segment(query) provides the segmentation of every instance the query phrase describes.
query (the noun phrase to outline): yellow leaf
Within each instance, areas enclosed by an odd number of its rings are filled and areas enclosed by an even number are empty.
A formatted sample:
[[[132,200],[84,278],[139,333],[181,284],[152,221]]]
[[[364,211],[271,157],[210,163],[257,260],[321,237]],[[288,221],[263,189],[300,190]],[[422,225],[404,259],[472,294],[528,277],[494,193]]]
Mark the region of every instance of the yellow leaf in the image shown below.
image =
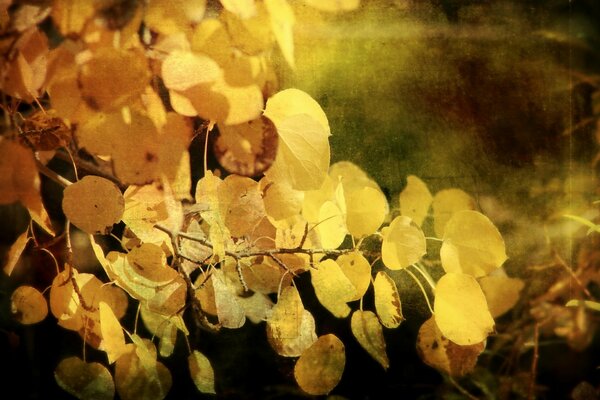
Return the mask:
[[[30,286],[20,286],[12,293],[10,301],[10,310],[13,317],[16,320],[20,323],[26,325],[34,324],[44,320],[48,313],[48,307],[47,302],[43,295],[36,289]]]
[[[224,216],[223,220],[230,233],[234,237],[241,237],[250,234],[253,229],[257,226],[261,219],[266,216],[262,195],[257,182],[249,178],[236,175],[230,175],[224,179],[222,183],[218,188],[218,194],[220,213]]]
[[[336,387],[342,376],[344,370],[346,358],[344,345],[334,334],[328,334],[318,338],[316,342],[303,352],[301,356],[296,363],[294,370],[295,379],[302,390],[311,395],[322,395],[327,394]]]
[[[237,296],[231,285],[227,280],[228,279],[220,269],[213,270],[212,280],[215,296],[215,301],[219,322],[223,327],[233,329],[239,328],[244,325],[246,319],[244,309],[237,300]]]
[[[443,335],[453,342],[459,345],[470,345],[482,342],[487,338],[488,334],[494,331],[494,321],[488,309],[484,293],[475,279],[470,275],[458,273],[446,273],[438,282],[435,289],[435,298],[434,309],[435,321]]]
[[[295,216],[301,212],[304,193],[293,189],[288,183],[277,181],[273,182],[264,177],[260,182],[262,188],[265,211],[268,217],[274,221],[278,221]]]
[[[158,32],[164,35],[174,35],[181,32],[186,32],[190,30],[192,26],[200,22],[204,17],[206,6],[206,0],[153,0],[146,4],[146,9],[144,15],[144,23],[153,31]]]
[[[507,258],[504,241],[499,231],[486,216],[476,211],[467,210],[456,212],[447,223],[443,239],[444,241],[440,250],[440,258],[445,272],[460,272],[477,277],[486,275],[500,267]]]
[[[341,318],[347,317],[351,310],[347,303],[356,297],[356,289],[354,286],[342,271],[339,265],[334,260],[328,259],[319,263],[317,268],[311,269],[311,281],[318,299],[320,303],[336,317]]]
[[[140,313],[143,323],[151,334],[159,338],[159,352],[162,357],[168,357],[173,353],[176,341],[178,327],[185,326],[180,315],[168,316],[162,314],[156,313],[149,309],[147,305],[142,304]]]
[[[521,279],[509,277],[505,275],[493,275],[489,276],[485,276],[478,279],[480,285],[485,295],[486,299],[491,315],[495,318],[501,316],[512,308],[518,302],[520,293],[525,285]]]
[[[294,58],[294,50],[293,29],[295,22],[295,17],[292,9],[287,1],[288,0],[265,0],[265,5],[269,13],[272,31],[285,59],[293,69],[295,65]]]
[[[28,230],[19,235],[19,236],[11,246],[8,252],[7,258],[3,268],[3,270],[9,277],[17,264],[22,254],[30,240],[31,239],[28,234]]]
[[[63,211],[68,219],[76,226],[88,234],[93,234],[98,233],[105,234],[109,232],[113,225],[121,220],[124,210],[124,199],[119,189],[113,182],[101,177],[88,175],[79,181],[65,188],[62,204]]]
[[[387,268],[394,270],[406,268],[420,260],[426,253],[426,240],[422,230],[408,217],[400,216],[395,218],[389,226],[387,233],[384,238],[382,246],[382,259]]]
[[[111,364],[117,360],[120,356],[126,352],[125,340],[122,328],[120,322],[114,314],[110,306],[103,302],[99,302],[99,307],[100,319],[102,339],[101,349],[105,351],[108,357],[109,364]]]
[[[192,354],[188,357],[188,365],[192,379],[198,390],[203,393],[215,394],[215,380],[213,368],[208,358],[195,349]]]
[[[242,19],[247,19],[255,16],[257,12],[256,7],[255,0],[220,0],[221,3],[226,10],[236,15]]]
[[[432,205],[434,222],[434,227],[435,233],[438,238],[442,238],[444,236],[445,226],[454,213],[463,210],[471,210],[475,209],[475,203],[473,198],[463,191],[459,189],[445,189],[436,193],[432,201]]]
[[[340,255],[336,260],[342,271],[350,281],[355,288],[356,292],[355,297],[350,301],[358,300],[363,297],[371,282],[371,266],[366,258],[362,254],[359,250],[351,253]]]
[[[301,299],[295,286],[288,286],[283,289],[279,298],[272,310],[271,316],[267,320],[267,337],[270,344],[275,351],[280,355],[288,357],[295,357],[299,356],[311,345],[317,340],[315,329],[315,322],[310,312],[304,309]]]
[[[419,329],[417,340],[417,349],[420,356],[426,364],[450,375],[454,377],[460,377],[472,372],[476,365],[477,359],[479,355],[485,348],[484,342],[463,346],[455,344],[444,337],[435,322],[435,318],[431,317]]]
[[[161,400],[166,397],[172,385],[172,379],[170,371],[161,363],[153,359],[154,356],[149,348],[141,348],[147,345],[143,342],[140,344],[131,344],[127,345],[129,350],[116,361],[115,372],[115,384],[119,397],[124,400],[136,400],[140,399]],[[133,339],[137,335],[131,335]],[[139,337],[135,340],[140,342]]]
[[[218,260],[223,260],[225,256],[225,252],[226,242],[231,240],[231,235],[225,224],[221,209],[218,193],[223,181],[219,178],[213,175],[211,171],[207,171],[205,176],[198,181],[195,194],[195,199],[200,212],[201,217],[210,225],[209,235],[210,241],[213,246],[213,255]]]
[[[347,230],[343,214],[337,204],[331,201],[327,201],[320,206],[318,225],[316,226],[316,230],[319,236],[322,248],[335,249],[341,245],[347,233]]]
[[[379,190],[369,187],[363,187],[359,190],[345,190],[346,208],[346,224],[351,235],[358,238],[372,234],[380,227],[384,220],[387,213],[388,207],[387,201],[384,194]]]
[[[189,51],[176,50],[169,54],[162,64],[161,69],[161,74],[165,85],[168,89],[180,92],[184,91],[196,85],[211,83],[222,77],[223,72],[217,63],[207,56]]]
[[[238,301],[244,310],[245,315],[252,323],[257,324],[265,321],[270,314],[273,307],[273,303],[268,296],[261,293],[254,293],[248,297],[239,297]]]
[[[417,177],[413,175],[409,175],[407,178],[407,184],[403,191],[400,193],[399,200],[401,215],[411,218],[418,226],[421,226],[428,213],[433,198],[426,184]]]
[[[397,288],[393,280],[384,272],[380,270],[377,274],[373,283],[375,295],[375,308],[378,316],[383,326],[387,328],[397,328],[404,319],[402,312],[400,297],[398,293]]]
[[[362,347],[386,370],[389,366],[389,361],[386,352],[386,346],[381,325],[376,315],[370,311],[362,311],[358,310],[353,313],[351,320],[351,329],[353,334]]]
[[[61,360],[54,371],[54,376],[56,381],[61,388],[73,396],[81,400],[111,400],[114,398],[115,388],[112,376],[107,368],[101,364],[96,362],[87,363],[77,357],[71,357]]]

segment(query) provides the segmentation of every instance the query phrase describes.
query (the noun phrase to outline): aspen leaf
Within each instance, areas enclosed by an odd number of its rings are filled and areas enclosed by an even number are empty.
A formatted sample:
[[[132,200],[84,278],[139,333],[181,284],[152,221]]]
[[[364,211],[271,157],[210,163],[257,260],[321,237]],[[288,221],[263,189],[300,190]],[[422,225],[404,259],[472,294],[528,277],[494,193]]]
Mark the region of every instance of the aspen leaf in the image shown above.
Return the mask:
[[[235,292],[227,281],[225,274],[220,270],[214,270],[212,276],[212,282],[214,290],[217,314],[220,323],[223,327],[233,329],[239,328],[245,324],[245,313],[243,308],[237,300]]]
[[[21,234],[11,246],[8,252],[7,258],[3,268],[3,271],[9,276],[11,275],[21,256],[27,245],[31,239],[28,234],[28,231],[26,231]]]
[[[341,255],[335,260],[344,274],[350,281],[355,288],[356,292],[355,297],[351,299],[351,301],[358,300],[363,297],[371,283],[371,266],[366,258],[358,251]]]
[[[389,361],[386,352],[386,346],[381,325],[376,315],[370,311],[364,311],[356,310],[351,317],[351,329],[354,336],[363,348],[386,370],[389,366]]]
[[[291,88],[279,92],[268,99],[264,115],[272,121],[276,127],[287,118],[296,115],[305,114],[310,116],[321,124],[328,136],[331,134],[327,117],[320,105],[307,93],[299,89]]]
[[[504,241],[500,233],[491,221],[484,215],[476,211],[464,210],[455,213],[446,225],[442,246],[440,250],[440,258],[445,272],[460,272],[477,277],[486,275],[500,267],[507,258]]]
[[[143,342],[140,344],[131,344],[127,345],[129,351],[123,355],[116,361],[115,368],[115,384],[117,392],[121,399],[126,400],[148,399],[153,400],[161,400],[166,397],[172,385],[172,379],[170,371],[161,363],[155,360],[155,355]],[[133,340],[137,335],[132,335]],[[140,342],[139,337],[135,341]]]
[[[262,218],[266,216],[263,201],[258,182],[246,177],[235,175],[228,175],[223,181],[217,190],[218,192],[219,205],[225,226],[229,229],[230,234],[235,237],[241,237],[249,234],[258,224]]]
[[[352,301],[356,296],[356,289],[354,286],[342,271],[339,265],[334,260],[328,259],[319,263],[317,268],[311,270],[311,281],[319,302],[337,318],[345,318],[350,312],[350,308],[346,303]]]
[[[389,269],[396,270],[406,268],[419,261],[426,252],[426,240],[422,230],[408,217],[400,216],[395,218],[389,226],[387,233],[384,238],[382,246],[382,259],[384,263]]]
[[[21,324],[28,325],[37,323],[45,319],[48,313],[48,307],[47,302],[43,295],[36,289],[30,286],[20,286],[12,293],[10,301],[11,306],[10,310],[13,317],[16,320]]]
[[[303,192],[295,190],[288,183],[277,181],[273,182],[264,177],[261,181],[265,211],[268,217],[274,221],[278,221],[295,216],[299,213],[302,208],[302,204],[304,197]]]
[[[373,284],[375,295],[375,308],[378,316],[383,326],[387,328],[397,328],[404,319],[402,312],[400,297],[398,293],[397,288],[393,280],[385,272],[381,271],[377,273]]]
[[[346,358],[344,345],[334,334],[328,334],[318,338],[316,342],[303,352],[301,356],[296,363],[294,370],[294,374],[296,381],[302,390],[311,395],[321,395],[328,394],[340,381],[344,370]]]
[[[257,12],[255,0],[220,0],[221,3],[226,10],[236,15],[242,19],[247,19],[255,16]]]
[[[370,187],[362,187],[361,189],[349,191],[345,191],[346,209],[346,223],[349,233],[354,237],[358,238],[372,234],[381,226],[386,216],[388,207],[386,198],[381,191]]]
[[[162,64],[161,71],[162,77],[165,85],[168,89],[182,92],[194,86],[213,82],[222,77],[223,73],[218,64],[210,58],[204,55],[186,51],[177,50],[169,54]]]
[[[214,372],[211,364],[207,357],[195,349],[192,354],[188,357],[188,365],[192,379],[198,390],[203,393],[215,394],[215,382]]]
[[[295,65],[294,56],[294,46],[293,29],[295,22],[294,12],[287,0],[265,0],[265,5],[270,17],[271,29],[280,48],[285,59],[293,69]]]
[[[120,356],[126,352],[125,340],[122,328],[120,322],[114,314],[110,306],[103,302],[99,302],[100,323],[102,338],[102,349],[107,353],[109,364],[111,364],[117,360]]]
[[[83,178],[79,181],[65,188],[62,206],[64,212],[67,218],[76,226],[88,234],[100,233],[105,234],[112,228],[112,225],[120,221],[123,215],[124,209],[124,199],[118,187],[112,182],[104,178],[90,175]]]
[[[484,342],[468,345],[461,346],[450,341],[444,337],[435,322],[435,318],[432,317],[422,324],[419,330],[417,340],[417,349],[420,356],[426,364],[430,366],[446,373],[454,377],[460,377],[472,372],[476,365],[477,359],[479,355],[485,348]]]
[[[66,126],[63,120],[55,116],[53,109],[46,112],[37,112],[27,117],[21,126],[21,130],[29,143],[37,150],[42,151],[46,151],[55,150],[61,147],[66,147],[71,141],[72,136],[70,128]]]
[[[360,5],[360,0],[304,0],[305,3],[319,10],[329,12],[334,12],[349,11],[357,9]]]
[[[150,78],[146,59],[142,52],[135,50],[123,50],[110,47],[96,50],[93,57],[80,67],[79,81],[82,97],[92,109],[104,111],[116,111],[138,96],[142,94],[149,82]]]
[[[479,278],[478,281],[485,295],[489,310],[493,318],[499,317],[511,309],[518,302],[520,293],[525,285],[521,279],[509,277],[505,275],[492,275]]]
[[[325,178],[329,166],[330,154],[328,135],[320,123],[307,114],[297,114],[275,123],[279,137],[279,145],[276,158],[272,166],[266,173],[267,177],[274,180],[273,176],[280,176],[296,190],[305,190],[318,189]]]
[[[413,175],[409,175],[407,178],[407,184],[403,191],[400,193],[399,200],[401,215],[411,218],[418,226],[421,226],[425,218],[427,217],[433,198],[426,184],[419,178]]]
[[[288,357],[296,357],[301,355],[304,351],[318,339],[315,332],[315,322],[310,312],[304,309],[303,305],[297,290],[294,286],[288,286],[283,289],[275,305],[272,310],[271,316],[267,319],[267,337],[270,344],[276,352],[280,355]]]
[[[55,379],[59,386],[68,393],[81,400],[111,400],[114,398],[115,390],[113,379],[108,369],[102,364],[96,362],[86,363],[78,357],[69,357],[60,361],[54,372]]]
[[[435,233],[438,238],[442,238],[444,236],[445,228],[447,223],[454,213],[464,210],[471,210],[475,209],[475,203],[473,198],[462,190],[452,188],[454,189],[447,189],[437,192],[433,198],[432,203]]]
[[[337,204],[331,201],[327,201],[321,205],[319,213],[319,222],[316,227],[321,243],[322,247],[335,249],[341,245],[347,233],[346,226],[342,210],[341,211]]]
[[[248,297],[239,297],[238,301],[244,310],[245,315],[252,323],[257,324],[266,320],[271,313],[273,307],[273,303],[268,296],[261,293],[254,293]]]
[[[434,309],[435,321],[442,334],[451,341],[459,345],[470,345],[483,342],[494,329],[494,321],[488,309],[484,293],[475,279],[470,275],[459,273],[446,273],[438,282],[435,289],[435,298]]]
[[[162,357],[168,357],[173,353],[177,336],[178,327],[185,327],[180,315],[168,316],[154,312],[149,309],[147,305],[142,304],[140,310],[141,310],[140,314],[143,322],[152,335],[159,338],[160,342],[158,347],[159,353]]]

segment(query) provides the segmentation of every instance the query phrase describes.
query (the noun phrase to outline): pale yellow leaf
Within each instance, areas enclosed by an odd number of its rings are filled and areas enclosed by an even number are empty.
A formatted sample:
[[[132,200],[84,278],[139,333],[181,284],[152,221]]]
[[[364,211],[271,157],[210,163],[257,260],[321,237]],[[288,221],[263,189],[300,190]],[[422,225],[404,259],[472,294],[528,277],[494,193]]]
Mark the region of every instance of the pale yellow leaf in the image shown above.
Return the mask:
[[[369,187],[363,187],[356,190],[345,190],[346,217],[346,222],[349,233],[356,238],[360,238],[374,233],[380,227],[384,220],[388,210],[388,205],[385,196],[380,190]]]
[[[508,277],[505,275],[497,275],[485,276],[478,279],[480,285],[486,298],[491,315],[495,318],[500,316],[508,311],[518,302],[520,294],[525,285],[522,279]]]
[[[126,352],[125,340],[122,328],[120,322],[114,314],[110,306],[103,302],[99,302],[99,307],[100,319],[102,339],[101,349],[105,351],[108,357],[109,364],[111,364],[117,360],[120,356]]]
[[[407,178],[407,184],[403,191],[400,193],[399,200],[401,215],[409,217],[419,226],[421,226],[425,218],[427,217],[433,198],[426,184],[419,178],[413,175],[409,175]]]
[[[435,233],[438,238],[442,238],[444,234],[446,224],[455,212],[466,210],[471,210],[475,209],[475,202],[473,198],[462,190],[453,188],[438,191],[433,198],[432,203]]]
[[[364,311],[356,310],[351,317],[351,329],[354,336],[363,348],[386,370],[389,366],[389,360],[386,351],[386,344],[383,335],[382,327],[376,315],[370,311]]]
[[[396,286],[393,280],[384,272],[380,270],[377,274],[373,283],[375,295],[375,308],[378,316],[383,326],[387,328],[397,328],[404,319],[402,312],[400,297]]]
[[[499,231],[486,216],[476,211],[465,210],[454,213],[446,225],[442,246],[440,250],[440,258],[445,272],[460,272],[477,277],[486,275],[500,267],[507,258],[504,241]]]
[[[161,68],[161,72],[164,83],[167,89],[174,90],[181,92],[200,84],[204,84],[213,82],[222,77],[223,73],[218,64],[210,58],[204,55],[188,51],[172,51],[163,62]]]
[[[221,269],[214,270],[211,278],[214,290],[217,313],[219,319],[219,323],[224,327],[232,329],[239,328],[244,325],[246,319],[244,309],[237,300],[237,296],[232,286],[227,280],[227,278]]]
[[[347,233],[347,230],[343,213],[337,204],[331,201],[327,201],[320,206],[318,225],[316,226],[316,230],[319,236],[322,248],[335,249],[341,245]]]
[[[10,300],[10,311],[14,319],[20,323],[26,325],[34,324],[44,320],[48,313],[48,305],[46,300],[42,294],[36,289],[30,286],[19,286],[12,294]]]
[[[399,216],[392,221],[384,238],[382,246],[382,259],[387,268],[394,270],[406,268],[420,260],[426,253],[426,240],[423,232],[409,217]]]
[[[357,9],[360,5],[360,0],[304,0],[305,3],[319,10],[329,12],[336,12],[349,11]]]
[[[489,311],[484,293],[475,279],[470,275],[459,273],[446,273],[438,282],[435,289],[435,298],[434,309],[435,321],[443,335],[453,342],[459,345],[470,345],[483,342],[494,329],[494,321]]]
[[[318,299],[321,304],[337,318],[344,318],[351,312],[350,308],[346,303],[355,299],[357,291],[355,287],[342,271],[339,265],[334,260],[328,259],[321,262],[313,269],[311,269],[311,281]]]
[[[221,4],[223,5],[224,9],[236,15],[242,19],[247,19],[252,17],[256,15],[257,11],[256,7],[255,0],[220,0]]]
[[[340,255],[336,260],[342,271],[354,286],[356,290],[356,294],[352,301],[362,298],[370,285],[371,281],[371,266],[366,258],[365,258],[359,250],[351,253]]]
[[[294,54],[294,46],[293,29],[295,22],[295,18],[293,10],[287,0],[265,0],[265,5],[269,13],[272,31],[285,59],[293,69],[295,65]]]

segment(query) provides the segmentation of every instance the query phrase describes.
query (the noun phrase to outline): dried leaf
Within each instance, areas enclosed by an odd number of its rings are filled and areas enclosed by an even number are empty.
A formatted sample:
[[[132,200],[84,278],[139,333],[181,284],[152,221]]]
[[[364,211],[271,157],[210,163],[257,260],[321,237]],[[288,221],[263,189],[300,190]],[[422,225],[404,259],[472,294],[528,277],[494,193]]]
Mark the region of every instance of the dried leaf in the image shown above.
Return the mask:
[[[378,316],[383,326],[387,328],[397,328],[404,319],[402,312],[401,303],[397,288],[393,280],[384,272],[380,271],[376,276],[373,284],[375,293],[375,308]]]

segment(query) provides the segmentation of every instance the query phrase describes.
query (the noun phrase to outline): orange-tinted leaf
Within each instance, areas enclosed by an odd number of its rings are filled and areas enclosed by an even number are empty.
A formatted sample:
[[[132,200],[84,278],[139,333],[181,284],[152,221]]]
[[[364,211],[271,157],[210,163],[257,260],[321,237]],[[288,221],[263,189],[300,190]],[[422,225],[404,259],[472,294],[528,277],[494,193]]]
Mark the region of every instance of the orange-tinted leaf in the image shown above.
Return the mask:
[[[60,361],[54,372],[54,376],[56,381],[61,388],[70,394],[81,400],[110,400],[114,398],[115,388],[112,376],[107,368],[102,364],[95,362],[87,363],[77,357],[69,357]]]
[[[30,286],[20,286],[11,294],[11,313],[14,319],[25,325],[35,324],[45,319],[48,313],[48,307],[46,299],[43,296],[38,290]]]

